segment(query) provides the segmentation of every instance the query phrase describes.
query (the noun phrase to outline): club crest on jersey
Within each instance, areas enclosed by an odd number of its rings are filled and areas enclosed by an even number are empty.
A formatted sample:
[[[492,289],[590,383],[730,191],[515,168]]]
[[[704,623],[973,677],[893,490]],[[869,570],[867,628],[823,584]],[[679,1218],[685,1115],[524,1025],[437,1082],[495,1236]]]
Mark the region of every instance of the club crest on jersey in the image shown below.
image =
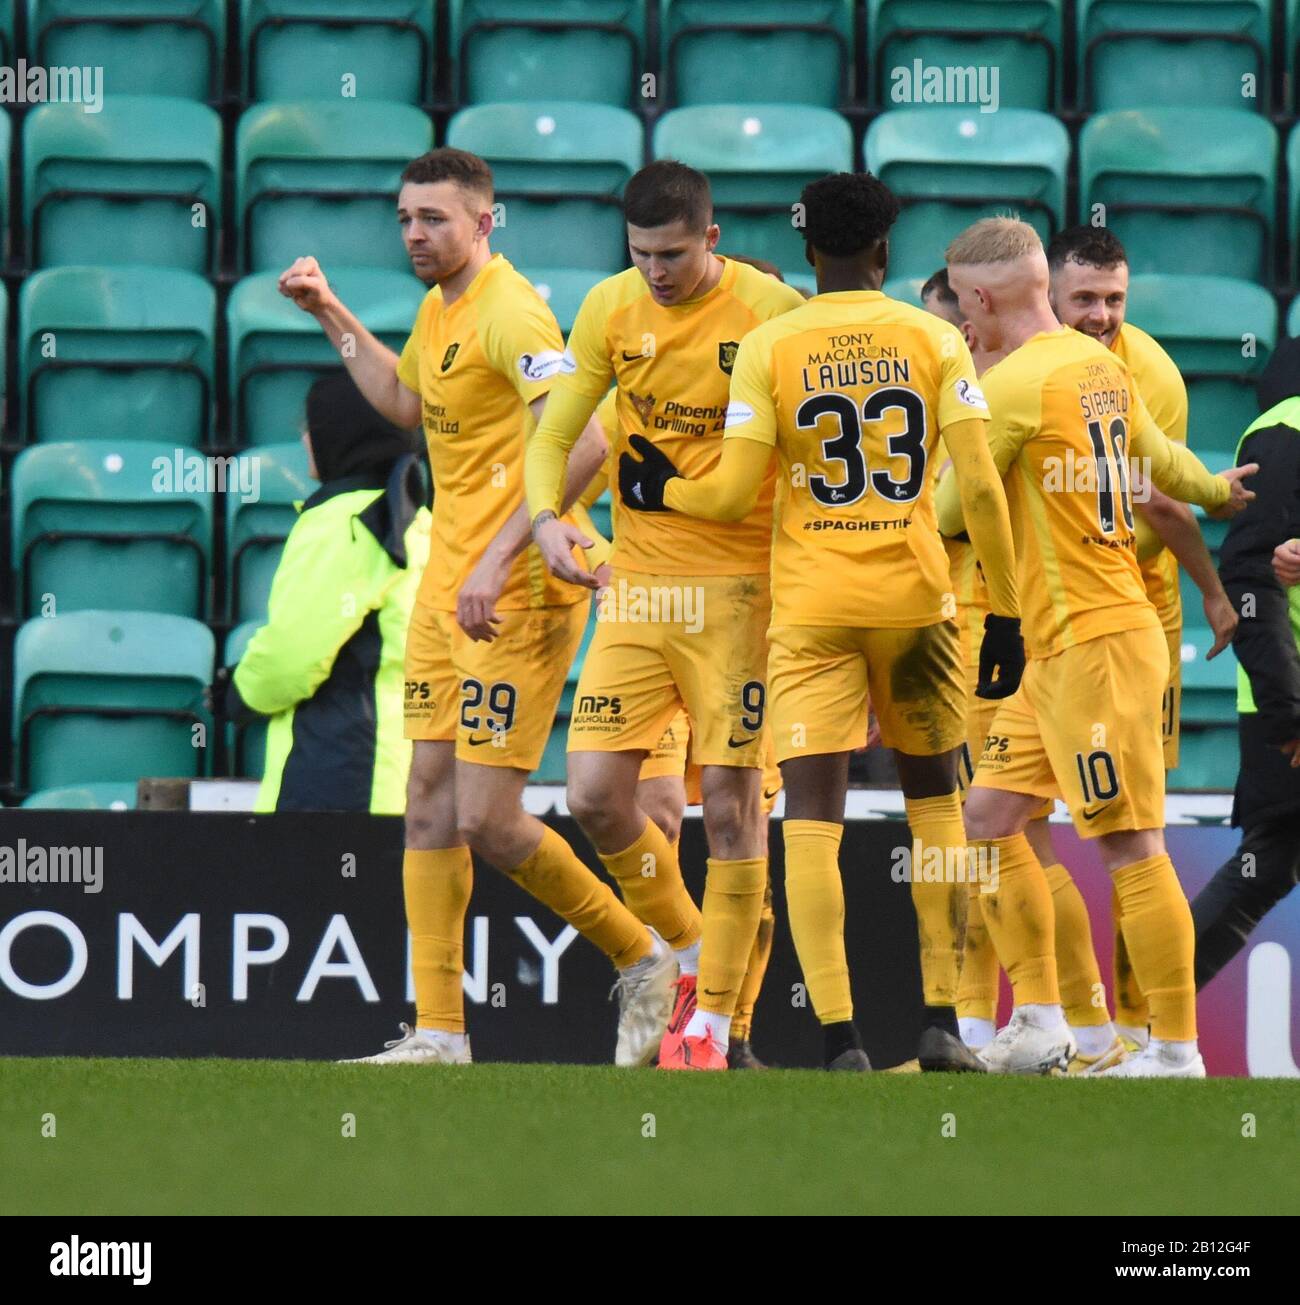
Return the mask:
[[[640,396],[630,390],[626,392],[628,397],[639,417],[643,425],[649,425],[656,401],[654,395]]]
[[[731,375],[739,345],[738,341],[725,341],[718,344],[718,365],[725,374]]]
[[[455,342],[448,346],[442,360],[440,370],[445,373],[452,365],[459,349],[459,342]]]

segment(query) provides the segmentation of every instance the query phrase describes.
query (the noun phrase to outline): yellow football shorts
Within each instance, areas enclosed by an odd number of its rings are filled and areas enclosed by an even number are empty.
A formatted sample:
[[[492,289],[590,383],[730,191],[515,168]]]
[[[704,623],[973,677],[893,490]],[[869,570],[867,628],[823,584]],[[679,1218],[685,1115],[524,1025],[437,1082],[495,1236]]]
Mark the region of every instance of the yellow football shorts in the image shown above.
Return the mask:
[[[1050,657],[1029,660],[1019,691],[999,706],[975,775],[974,785],[1065,800],[1081,839],[1112,832],[1165,827],[1165,785],[1160,706],[1169,676],[1167,638],[1157,625],[1098,636]]]
[[[958,780],[959,790],[964,800],[972,781],[998,708],[1002,705],[1002,700],[978,698],[975,692],[979,677],[978,663],[968,663],[965,668],[966,688],[966,734],[958,764]]]
[[[861,746],[866,735],[869,704],[875,711],[884,745],[914,756],[937,755],[959,746],[966,737],[966,686],[956,622],[950,620],[923,627],[863,629],[844,627],[773,626],[769,633],[771,648],[768,667],[772,728],[778,760],[850,751]]]
[[[1181,625],[1165,632],[1170,660],[1170,671],[1164,694],[1162,713],[1162,735],[1164,766],[1167,771],[1177,769],[1179,757],[1180,722],[1181,706],[1181,664],[1182,630]]]
[[[684,711],[680,711],[673,719],[657,745],[646,756],[639,773],[640,781],[667,776],[682,777],[685,783],[687,805],[702,804],[701,781],[701,766],[688,758],[690,735],[689,719]],[[762,797],[764,810],[770,815],[783,784],[770,732],[765,729],[763,738]]]
[[[457,760],[533,771],[540,763],[570,667],[583,637],[590,605],[583,601],[567,606],[500,611],[499,638],[490,642],[474,642],[462,631],[453,612],[435,610],[419,603],[413,608],[406,645],[404,710],[406,738],[421,741],[455,741]]]
[[[654,751],[677,714],[683,709],[691,722],[690,760],[699,765],[761,766],[766,700],[765,669],[771,600],[767,575],[686,577],[649,575],[617,569],[597,605],[597,626],[579,678],[568,737],[568,751]]]

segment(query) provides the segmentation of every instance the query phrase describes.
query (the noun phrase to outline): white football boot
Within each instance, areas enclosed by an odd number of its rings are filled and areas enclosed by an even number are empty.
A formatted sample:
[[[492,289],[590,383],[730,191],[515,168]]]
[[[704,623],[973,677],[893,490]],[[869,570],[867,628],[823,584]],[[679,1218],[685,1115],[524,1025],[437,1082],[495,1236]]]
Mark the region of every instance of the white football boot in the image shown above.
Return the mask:
[[[1036,1027],[1021,1010],[1015,1010],[1008,1023],[980,1053],[979,1057],[992,1073],[1029,1075],[1034,1074],[1047,1074],[1064,1069],[1077,1049],[1067,1024],[1062,1020],[1058,1027],[1046,1030]]]
[[[611,1000],[617,993],[619,1004],[618,1030],[614,1064],[620,1067],[642,1067],[648,1065],[657,1053],[672,1013],[675,982],[678,977],[678,964],[672,950],[654,930],[649,929],[655,950],[644,962],[621,972],[610,992]]]
[[[1182,1061],[1164,1045],[1156,1047],[1149,1044],[1144,1050],[1099,1073],[1101,1077],[1137,1077],[1206,1078],[1206,1069],[1199,1050],[1190,1061]]]
[[[405,1023],[400,1023],[402,1037],[385,1043],[385,1050],[368,1057],[343,1060],[336,1063],[347,1064],[397,1065],[404,1064],[432,1064],[465,1065],[472,1063],[472,1059],[468,1037],[449,1033],[443,1036],[430,1036]]]

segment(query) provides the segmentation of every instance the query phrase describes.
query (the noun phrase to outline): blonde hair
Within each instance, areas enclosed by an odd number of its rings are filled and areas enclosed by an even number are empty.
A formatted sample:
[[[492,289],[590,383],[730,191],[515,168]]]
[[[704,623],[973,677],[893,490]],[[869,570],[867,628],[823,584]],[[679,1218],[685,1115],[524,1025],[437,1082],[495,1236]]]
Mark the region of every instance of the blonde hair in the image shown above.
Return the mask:
[[[954,238],[947,248],[945,256],[948,265],[994,264],[1012,262],[1043,250],[1041,238],[1030,224],[1014,216],[994,216],[977,221]]]

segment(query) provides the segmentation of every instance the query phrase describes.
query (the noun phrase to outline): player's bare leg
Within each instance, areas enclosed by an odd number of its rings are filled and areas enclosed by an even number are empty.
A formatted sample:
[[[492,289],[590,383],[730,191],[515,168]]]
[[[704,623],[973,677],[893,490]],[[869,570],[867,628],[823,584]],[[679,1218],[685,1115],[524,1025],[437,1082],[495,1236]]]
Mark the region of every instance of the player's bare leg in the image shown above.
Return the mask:
[[[501,869],[523,889],[542,902],[606,954],[619,972],[620,1019],[616,1063],[624,1066],[645,1065],[654,1054],[668,1019],[675,966],[670,950],[647,929],[577,855],[560,835],[523,809],[522,796],[529,773],[521,769],[457,761],[457,822],[461,837],[480,857]]]
[[[917,920],[921,970],[925,1004],[918,1056],[923,1072],[984,1072],[985,1066],[962,1042],[957,1021],[956,1004],[964,936],[969,882],[976,863],[968,857],[957,776],[962,749],[960,745],[937,755],[913,755],[894,750],[912,836],[911,889]]]
[[[786,795],[786,810],[783,828],[785,846],[786,894],[792,936],[814,1012],[823,1028],[825,1067],[829,1070],[867,1071],[871,1068],[852,1017],[852,999],[844,936],[844,899],[838,857],[843,830],[850,752],[791,758],[780,764]]]
[[[676,846],[637,803],[639,776],[645,750],[617,752],[569,751],[567,801],[570,811],[595,848],[632,913],[667,943],[678,969],[676,991],[664,1031],[664,1042],[680,1043],[695,1007],[702,924],[700,913],[682,881]]]
[[[1150,1006],[1150,1040],[1143,1051],[1104,1071],[1103,1077],[1205,1077],[1205,1067],[1197,1046],[1194,964],[1195,932],[1190,908],[1165,847],[1163,829],[1112,832],[1098,837],[1099,852],[1121,902],[1121,925],[1134,972]]]
[[[1123,1059],[1126,1053],[1110,1017],[1094,947],[1087,908],[1078,887],[1056,853],[1047,817],[1039,816],[1029,822],[1024,833],[1046,875],[1053,897],[1058,978],[1064,1012],[1078,1048],[1067,1069],[1072,1074],[1096,1074]]]
[[[1042,796],[985,787],[977,783],[971,787],[964,811],[969,846],[990,866],[990,883],[997,887],[982,897],[983,918],[1012,986],[1014,1008],[1010,1022],[981,1053],[981,1059],[995,1073],[1046,1073],[1064,1067],[1075,1049],[1060,1003],[1054,948],[1054,910],[1048,881],[1023,832],[1044,801]]]
[[[406,918],[411,937],[411,958],[416,1000],[416,1026],[401,1025],[403,1036],[388,1044],[384,1051],[355,1063],[390,1064],[417,1063],[469,1064],[471,1056],[465,1025],[462,977],[464,921],[472,887],[472,857],[457,828],[454,741],[416,740],[413,745],[411,769],[408,775],[403,880]]]

